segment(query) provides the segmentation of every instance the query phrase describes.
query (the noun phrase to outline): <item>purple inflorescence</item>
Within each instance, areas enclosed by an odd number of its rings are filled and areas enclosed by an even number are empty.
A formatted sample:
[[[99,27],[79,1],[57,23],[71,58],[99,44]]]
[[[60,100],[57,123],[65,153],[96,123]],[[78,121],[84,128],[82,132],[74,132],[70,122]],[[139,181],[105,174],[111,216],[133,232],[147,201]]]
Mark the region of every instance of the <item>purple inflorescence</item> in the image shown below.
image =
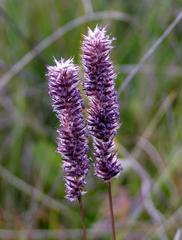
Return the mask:
[[[112,63],[109,55],[112,48],[112,40],[106,33],[106,28],[99,29],[97,26],[93,31],[89,29],[87,36],[84,37],[82,48],[82,61],[85,73],[85,80],[84,87],[90,103],[89,115],[88,120],[88,124],[89,130],[93,138],[94,146],[94,155],[96,160],[94,168],[95,170],[95,175],[104,180],[105,181],[109,181],[113,177],[117,175],[121,170],[121,165],[117,157],[116,152],[114,148],[114,138],[116,134],[117,129],[119,125],[119,106],[118,101],[117,94],[115,90],[115,81],[116,75],[114,71]]]
[[[65,182],[66,192],[66,198],[70,201],[74,201],[80,198],[83,193],[83,189],[85,184],[85,179],[88,172],[89,166],[89,161],[87,155],[88,148],[87,145],[87,137],[86,130],[84,122],[82,110],[84,105],[81,97],[80,92],[76,87],[79,81],[78,75],[79,71],[78,67],[74,65],[72,60],[65,61],[62,59],[59,61],[55,60],[55,66],[48,66],[48,74],[47,72],[48,80],[49,92],[52,102],[53,109],[56,114],[58,118],[60,123],[60,127],[57,131],[58,133],[58,137],[57,141],[58,145],[57,149],[59,153],[63,155],[63,159],[64,161],[63,166]]]

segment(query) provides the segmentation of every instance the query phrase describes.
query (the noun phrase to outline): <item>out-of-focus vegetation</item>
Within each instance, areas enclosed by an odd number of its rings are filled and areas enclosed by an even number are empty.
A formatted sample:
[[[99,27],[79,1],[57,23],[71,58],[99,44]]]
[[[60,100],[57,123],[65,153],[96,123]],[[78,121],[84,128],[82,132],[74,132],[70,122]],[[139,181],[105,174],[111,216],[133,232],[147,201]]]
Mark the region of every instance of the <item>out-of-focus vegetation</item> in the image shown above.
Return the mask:
[[[91,1],[71,0],[50,1],[46,0],[5,0],[0,2],[0,73],[2,78],[7,72],[11,75],[13,66],[36,45],[59,28],[69,22],[92,11],[107,11],[104,20],[90,21],[84,22],[68,31],[42,51],[24,66],[20,64],[20,71],[0,88],[0,239],[81,239],[80,232],[81,225],[77,204],[70,205],[64,198],[64,185],[61,172],[61,158],[56,152],[56,133],[57,121],[51,110],[50,102],[47,91],[46,65],[53,63],[53,56],[57,58],[74,56],[75,62],[80,65],[80,45],[83,33],[87,32],[87,26],[93,27],[97,24],[108,25],[108,29],[116,38],[112,56],[118,75],[116,86],[118,90],[124,80],[146,52],[175,18],[180,11],[182,0],[165,0],[161,1],[147,0],[136,1],[130,0],[95,0]],[[146,239],[173,239],[177,231],[182,225],[182,81],[182,20],[177,25],[136,75],[124,91],[120,94],[121,106],[121,124],[116,141],[120,159],[123,161],[124,170],[120,176],[113,181],[114,210],[117,224],[117,239],[137,240]],[[88,176],[87,193],[84,198],[86,225],[89,230],[89,239],[110,239],[110,225],[106,186],[91,174]],[[129,15],[122,20],[115,16],[115,10]]]

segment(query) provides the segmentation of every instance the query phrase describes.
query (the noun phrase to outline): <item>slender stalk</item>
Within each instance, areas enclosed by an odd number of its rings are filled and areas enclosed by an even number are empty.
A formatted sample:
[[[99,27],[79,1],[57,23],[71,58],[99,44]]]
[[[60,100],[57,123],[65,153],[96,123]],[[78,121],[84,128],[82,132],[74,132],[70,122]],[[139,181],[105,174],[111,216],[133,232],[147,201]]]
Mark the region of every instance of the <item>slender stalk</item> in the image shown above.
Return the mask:
[[[108,195],[109,201],[110,213],[112,225],[112,240],[116,240],[115,225],[113,210],[112,196],[111,187],[111,183],[109,180],[108,185]]]
[[[83,234],[83,238],[81,239],[86,240],[87,239],[86,234],[86,230],[84,220],[84,210],[83,206],[82,199],[80,196],[78,199],[80,210],[80,214],[82,225]]]

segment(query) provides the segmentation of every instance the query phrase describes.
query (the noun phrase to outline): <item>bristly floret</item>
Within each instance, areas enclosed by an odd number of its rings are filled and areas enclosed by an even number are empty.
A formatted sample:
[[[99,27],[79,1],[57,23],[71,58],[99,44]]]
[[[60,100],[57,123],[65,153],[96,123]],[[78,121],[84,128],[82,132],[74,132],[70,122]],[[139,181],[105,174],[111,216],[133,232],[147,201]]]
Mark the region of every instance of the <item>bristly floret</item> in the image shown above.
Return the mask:
[[[59,61],[55,60],[55,66],[48,66],[48,71],[47,75],[48,77],[48,81],[49,93],[52,100],[52,106],[60,122],[60,126],[58,130],[57,129],[58,135],[57,142],[58,146],[57,149],[59,153],[63,155],[63,168],[65,181],[66,193],[66,198],[70,201],[74,201],[77,199],[79,199],[84,192],[83,190],[85,183],[85,179],[88,172],[89,166],[89,161],[87,155],[87,151],[88,153],[86,130],[84,122],[82,110],[83,110],[83,101],[81,97],[80,92],[77,88],[77,85],[79,81],[78,74],[80,69],[74,64],[72,59],[65,61],[62,59]]]
[[[95,165],[95,175],[104,180],[105,181],[109,181],[113,177],[117,175],[121,170],[121,165],[117,158],[116,153],[114,149],[114,139],[119,123],[119,106],[118,101],[117,94],[115,90],[115,83],[116,75],[109,55],[112,48],[112,44],[113,38],[111,39],[106,33],[106,29],[96,27],[93,31],[88,28],[88,34],[84,36],[82,48],[82,61],[85,73],[85,79],[84,86],[85,90],[90,102],[88,125],[91,134],[93,138],[94,145]]]

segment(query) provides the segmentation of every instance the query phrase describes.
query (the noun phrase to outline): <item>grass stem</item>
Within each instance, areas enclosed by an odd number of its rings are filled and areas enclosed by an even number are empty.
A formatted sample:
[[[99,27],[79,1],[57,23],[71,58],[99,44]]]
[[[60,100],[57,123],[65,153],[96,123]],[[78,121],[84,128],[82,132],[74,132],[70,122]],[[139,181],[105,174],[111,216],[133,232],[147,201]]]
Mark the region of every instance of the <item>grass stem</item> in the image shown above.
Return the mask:
[[[86,235],[86,231],[84,219],[84,210],[81,196],[80,198],[78,198],[79,205],[80,209],[80,216],[82,224],[83,236],[83,238],[81,239],[86,240],[87,239]]]
[[[110,213],[112,225],[112,240],[116,240],[115,225],[114,217],[113,210],[112,196],[111,187],[111,182],[108,182],[108,195],[109,201]]]

